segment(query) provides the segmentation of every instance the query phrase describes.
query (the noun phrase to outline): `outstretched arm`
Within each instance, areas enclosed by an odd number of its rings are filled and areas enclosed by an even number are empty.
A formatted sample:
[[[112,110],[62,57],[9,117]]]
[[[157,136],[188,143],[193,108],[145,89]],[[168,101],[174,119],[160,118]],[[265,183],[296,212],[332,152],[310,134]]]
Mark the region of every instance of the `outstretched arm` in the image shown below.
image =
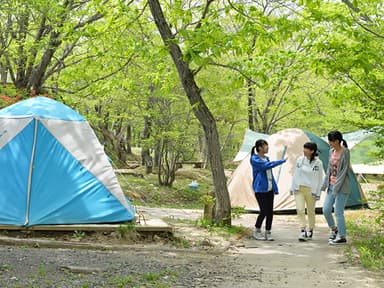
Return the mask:
[[[253,167],[257,170],[261,171],[265,171],[269,169],[271,169],[286,162],[286,159],[274,161],[264,161],[261,159],[257,157],[252,157],[251,159],[251,163]]]

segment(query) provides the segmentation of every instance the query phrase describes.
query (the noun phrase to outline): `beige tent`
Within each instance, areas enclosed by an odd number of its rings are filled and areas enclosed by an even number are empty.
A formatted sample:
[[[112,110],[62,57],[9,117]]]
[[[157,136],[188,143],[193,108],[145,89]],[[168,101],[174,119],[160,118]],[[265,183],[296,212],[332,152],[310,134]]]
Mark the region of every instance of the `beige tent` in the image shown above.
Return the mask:
[[[294,197],[290,195],[289,191],[297,158],[303,154],[303,144],[309,141],[314,142],[318,145],[319,157],[322,160],[325,170],[328,164],[329,145],[322,139],[307,131],[295,128],[280,131],[270,136],[266,140],[269,145],[269,154],[270,160],[278,160],[288,156],[287,162],[273,169],[274,176],[278,185],[279,190],[279,194],[275,196],[274,205],[275,212],[294,212],[296,208]],[[228,188],[232,207],[242,207],[247,210],[258,211],[259,209],[252,187],[252,169],[250,163],[250,154],[248,154],[241,162],[229,179]],[[366,201],[360,186],[352,169],[350,172],[351,185],[353,190],[347,203],[347,207],[355,207],[364,205]],[[316,204],[316,208],[321,208],[326,194],[322,193],[320,200]],[[258,139],[254,139],[254,142]]]

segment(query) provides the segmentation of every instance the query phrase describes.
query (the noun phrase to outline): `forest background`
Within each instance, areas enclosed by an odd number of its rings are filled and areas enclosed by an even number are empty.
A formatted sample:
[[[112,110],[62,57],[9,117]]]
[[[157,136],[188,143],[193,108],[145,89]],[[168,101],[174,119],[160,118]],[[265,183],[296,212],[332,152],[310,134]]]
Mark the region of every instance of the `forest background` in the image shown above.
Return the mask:
[[[119,167],[125,167],[134,157],[133,149],[140,148],[140,160],[148,173],[156,169],[159,185],[172,186],[178,163],[184,161],[198,161],[211,168],[216,206],[213,217],[216,222],[230,224],[230,207],[224,168],[229,166],[242,141],[245,128],[268,134],[285,128],[298,127],[322,136],[334,128],[344,133],[360,129],[373,129],[378,133],[377,146],[383,146],[384,90],[383,53],[384,24],[383,20],[384,4],[378,0],[347,1],[289,1],[267,0],[231,1],[157,1],[87,0],[82,1],[0,0],[0,103],[3,107],[25,98],[42,95],[57,99],[85,116],[96,132],[107,153]],[[381,149],[375,157],[384,159]]]

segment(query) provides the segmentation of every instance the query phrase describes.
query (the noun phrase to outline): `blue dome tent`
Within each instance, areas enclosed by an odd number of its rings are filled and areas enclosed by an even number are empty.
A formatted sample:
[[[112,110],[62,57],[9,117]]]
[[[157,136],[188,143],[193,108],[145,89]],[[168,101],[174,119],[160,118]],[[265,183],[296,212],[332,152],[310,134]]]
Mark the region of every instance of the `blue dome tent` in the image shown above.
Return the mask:
[[[125,196],[118,182],[112,167],[105,153],[94,132],[86,120],[79,114],[64,104],[45,97],[35,97],[17,103],[0,110],[0,225],[22,226],[72,224],[114,223],[130,221],[134,218],[135,212],[133,207]]]

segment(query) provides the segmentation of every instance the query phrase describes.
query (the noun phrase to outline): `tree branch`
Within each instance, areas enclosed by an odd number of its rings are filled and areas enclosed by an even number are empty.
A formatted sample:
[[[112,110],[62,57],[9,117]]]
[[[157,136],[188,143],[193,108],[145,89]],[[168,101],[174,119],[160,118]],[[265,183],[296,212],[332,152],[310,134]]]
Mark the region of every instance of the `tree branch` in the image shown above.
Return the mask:
[[[79,91],[81,91],[87,88],[92,84],[96,82],[104,80],[116,74],[125,68],[131,61],[134,57],[134,55],[131,55],[131,56],[122,66],[115,70],[110,73],[106,74],[91,81],[85,85],[76,90]]]
[[[253,79],[249,77],[243,72],[238,68],[236,67],[224,64],[217,63],[213,62],[210,62],[209,65],[211,65],[226,68],[237,72],[241,75],[252,84],[256,84],[256,83]]]

